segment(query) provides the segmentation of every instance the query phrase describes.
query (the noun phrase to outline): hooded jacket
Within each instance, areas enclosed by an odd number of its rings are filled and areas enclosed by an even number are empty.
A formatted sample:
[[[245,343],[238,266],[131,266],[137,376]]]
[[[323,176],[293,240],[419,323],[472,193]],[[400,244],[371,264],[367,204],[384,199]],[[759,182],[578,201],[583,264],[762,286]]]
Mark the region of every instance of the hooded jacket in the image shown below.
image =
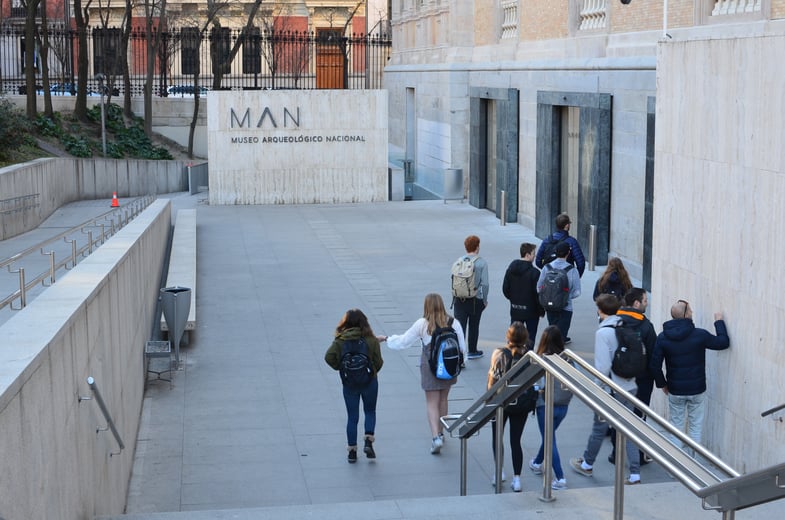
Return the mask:
[[[358,339],[361,337],[359,328],[354,327],[342,331],[334,340],[326,352],[324,358],[326,363],[335,370],[339,370],[341,366],[342,349],[344,341]],[[368,336],[364,338],[368,348],[369,357],[371,362],[374,377],[381,370],[383,363],[379,341],[373,336]]]
[[[539,302],[537,290],[537,283],[541,272],[529,261],[517,259],[511,262],[505,274],[502,287],[504,296],[510,301],[511,307],[510,316],[520,320],[525,320],[539,317],[545,314]]]
[[[654,377],[657,388],[661,388],[667,385],[669,393],[675,395],[698,395],[706,391],[705,356],[706,349],[723,350],[729,348],[729,339],[724,321],[720,320],[715,321],[716,336],[704,329],[696,328],[691,318],[682,318],[668,321],[663,324],[663,331],[658,335],[650,363],[650,372]],[[662,366],[664,360],[668,376],[663,373]]]
[[[585,257],[577,241],[574,237],[570,236],[568,230],[558,230],[547,237],[543,241],[538,249],[535,260],[535,265],[541,269],[544,267],[544,246],[546,242],[557,242],[564,240],[570,247],[570,252],[566,259],[568,263],[575,266],[578,272],[581,277],[585,269]]]
[[[652,324],[643,313],[632,307],[622,307],[616,314],[624,323],[638,329],[641,339],[646,350],[647,360],[651,360],[653,352],[657,339],[657,335]],[[651,377],[651,372],[647,369],[647,374],[643,377]],[[638,375],[638,380],[642,377]]]

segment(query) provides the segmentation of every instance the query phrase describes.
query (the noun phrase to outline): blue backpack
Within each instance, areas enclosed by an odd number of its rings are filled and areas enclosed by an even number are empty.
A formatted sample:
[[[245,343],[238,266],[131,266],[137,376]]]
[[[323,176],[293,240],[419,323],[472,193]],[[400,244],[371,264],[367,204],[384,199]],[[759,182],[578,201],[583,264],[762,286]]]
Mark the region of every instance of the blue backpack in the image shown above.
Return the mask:
[[[452,327],[452,318],[446,327],[438,328],[433,332],[430,345],[429,365],[432,372],[438,379],[445,380],[450,380],[456,377],[460,373],[463,362],[463,357],[457,335]]]

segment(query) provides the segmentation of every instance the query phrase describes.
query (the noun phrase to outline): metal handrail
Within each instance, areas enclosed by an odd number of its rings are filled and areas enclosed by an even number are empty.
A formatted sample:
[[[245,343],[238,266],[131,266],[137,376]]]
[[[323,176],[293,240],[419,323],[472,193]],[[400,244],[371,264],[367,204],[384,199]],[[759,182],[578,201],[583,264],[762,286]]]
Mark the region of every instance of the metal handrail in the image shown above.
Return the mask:
[[[101,395],[93,377],[91,376],[87,378],[87,382],[95,397],[95,399],[108,425],[106,428],[97,428],[96,431],[97,434],[104,431],[110,430],[117,442],[121,451],[125,448],[124,444],[112,418]],[[79,396],[78,400],[80,402],[84,400],[91,400],[92,398],[83,396]],[[120,454],[119,453],[110,453],[110,456]]]
[[[761,413],[761,417],[765,417],[772,414],[784,409],[785,409],[785,403],[782,404],[777,406],[769,409]]]
[[[607,376],[597,371],[594,367],[572,351],[568,349],[563,352],[565,357],[580,365],[583,369],[590,373],[604,385],[610,388],[615,392],[622,394],[648,417],[670,433],[689,446],[690,448],[727,474],[730,477],[735,477],[740,475],[737,471],[728,465],[703,446],[696,442],[655,412],[647,405],[632,395],[625,391]]]
[[[148,195],[142,198],[132,201],[129,206],[122,209],[109,211],[60,233],[55,236],[28,248],[12,256],[0,261],[0,268],[6,267],[9,272],[13,274],[19,273],[19,288],[4,298],[0,300],[0,309],[10,305],[11,310],[20,310],[25,307],[27,303],[26,292],[40,283],[45,286],[48,277],[50,285],[55,283],[56,277],[56,272],[62,268],[68,270],[76,266],[78,259],[88,256],[100,245],[137,215],[154,200],[154,196]],[[22,266],[12,271],[12,264],[40,249],[41,255],[50,255],[50,264],[48,269],[41,272],[28,280],[25,276],[25,271]],[[44,252],[45,246],[61,241],[71,244],[71,254],[62,260],[56,262],[54,251]],[[88,241],[83,247],[77,247],[77,240],[68,237],[78,232],[87,233]],[[94,240],[92,230],[84,231],[89,227],[101,227],[100,236]],[[111,217],[111,230],[108,235],[105,228],[107,224],[100,221]],[[20,307],[13,307],[13,301],[20,299]],[[115,217],[119,217],[119,225],[115,227]]]
[[[546,377],[545,393],[546,415],[544,439],[551,439],[553,432],[553,389],[554,379],[570,389],[576,396],[617,430],[617,446],[624,446],[628,438],[646,452],[665,469],[702,500],[702,508],[721,511],[725,520],[733,519],[735,510],[785,497],[785,464],[748,475],[741,475],[723,461],[682,433],[643,403],[628,393],[573,352],[567,350],[560,356],[540,356],[530,351],[505,374],[503,378],[476,401],[462,415],[449,415],[441,418],[442,423],[450,434],[457,431],[461,442],[461,495],[466,495],[467,438],[498,414],[498,410],[535,383],[531,376],[538,372]],[[644,412],[651,421],[666,430],[702,456],[715,467],[711,470],[673,444],[667,437],[607,392],[606,387]],[[614,492],[614,518],[623,519],[624,469],[625,450],[619,449],[616,453],[616,470]],[[544,472],[543,501],[553,500],[550,490],[550,472]],[[548,467],[552,462],[552,454],[546,442],[544,466]],[[742,498],[733,495],[738,491],[747,494]],[[588,375],[573,365],[582,367]],[[771,478],[775,488],[771,489]]]

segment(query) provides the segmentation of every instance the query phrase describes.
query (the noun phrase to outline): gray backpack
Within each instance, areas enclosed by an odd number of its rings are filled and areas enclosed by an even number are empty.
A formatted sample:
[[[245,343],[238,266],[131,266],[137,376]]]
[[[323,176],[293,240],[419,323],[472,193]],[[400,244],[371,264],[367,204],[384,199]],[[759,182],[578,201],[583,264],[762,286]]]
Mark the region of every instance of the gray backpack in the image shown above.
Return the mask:
[[[574,267],[570,264],[565,268],[555,268],[550,264],[546,264],[544,268],[545,275],[543,285],[539,293],[539,301],[542,307],[547,311],[561,311],[565,309],[569,302],[570,298],[570,292],[568,271]]]

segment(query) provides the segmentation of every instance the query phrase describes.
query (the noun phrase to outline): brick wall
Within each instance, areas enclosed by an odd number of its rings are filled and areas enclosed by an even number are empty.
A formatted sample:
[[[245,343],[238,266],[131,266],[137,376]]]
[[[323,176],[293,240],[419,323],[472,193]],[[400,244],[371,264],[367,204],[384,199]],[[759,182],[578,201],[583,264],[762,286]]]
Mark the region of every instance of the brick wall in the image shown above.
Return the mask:
[[[533,0],[528,2],[521,2],[519,9],[519,27],[520,39],[524,41],[539,40],[545,40],[563,38],[568,36],[568,0]]]
[[[663,10],[664,2],[658,1],[633,0],[630,4],[624,5],[618,0],[609,0],[611,23],[611,33],[623,33],[637,31],[660,30],[663,25]],[[668,18],[667,23],[668,27],[688,27],[694,25],[694,3],[707,0],[668,0]]]

